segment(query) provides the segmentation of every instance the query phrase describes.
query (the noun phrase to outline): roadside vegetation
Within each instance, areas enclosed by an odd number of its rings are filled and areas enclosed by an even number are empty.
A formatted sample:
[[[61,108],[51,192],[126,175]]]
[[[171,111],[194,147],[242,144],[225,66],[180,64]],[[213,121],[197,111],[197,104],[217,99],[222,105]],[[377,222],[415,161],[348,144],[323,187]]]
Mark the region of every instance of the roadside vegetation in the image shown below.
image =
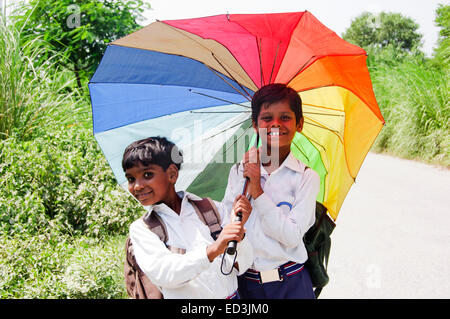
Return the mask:
[[[63,14],[72,1],[31,0],[21,4],[7,19],[0,15],[0,298],[126,298],[123,276],[124,244],[130,222],[143,214],[143,210],[117,183],[92,134],[91,111],[87,83],[100,60],[102,51],[107,43],[139,27],[138,21],[145,5],[143,1],[121,1],[122,7],[114,6],[111,1],[93,0],[85,1],[80,20],[81,29],[64,30],[57,26],[59,20],[51,20],[48,26],[40,19],[45,11],[51,9],[66,24]],[[420,50],[420,38],[417,34],[414,22],[402,16],[374,17],[374,21],[389,21],[388,27],[398,20],[410,36],[405,45],[388,32],[390,27],[381,35],[366,35],[381,29],[380,25],[372,30],[358,30],[358,24],[353,24],[342,37],[365,48],[369,54],[368,63],[376,96],[386,123],[372,150],[443,166],[450,167],[449,45],[450,22],[449,6],[440,5],[436,13],[436,21],[441,31],[438,45],[433,56],[428,59]],[[105,23],[116,27],[112,30],[88,23],[86,13],[106,16]],[[96,54],[80,58],[77,52],[85,52],[86,48],[77,48],[75,43],[87,46],[93,42]],[[372,42],[359,43],[357,35],[361,33]],[[69,41],[67,32],[77,39],[73,42]]]

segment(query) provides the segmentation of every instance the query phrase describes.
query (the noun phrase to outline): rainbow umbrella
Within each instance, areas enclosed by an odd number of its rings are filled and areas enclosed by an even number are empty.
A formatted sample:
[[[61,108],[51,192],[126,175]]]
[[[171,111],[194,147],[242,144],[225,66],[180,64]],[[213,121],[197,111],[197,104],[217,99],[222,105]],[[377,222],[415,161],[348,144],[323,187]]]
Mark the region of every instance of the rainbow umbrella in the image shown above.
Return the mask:
[[[250,102],[252,94],[259,88],[270,83],[285,83],[296,90],[302,98],[305,121],[303,132],[295,136],[292,148],[294,155],[317,172],[321,180],[321,188],[317,200],[325,206],[334,220],[370,148],[384,123],[374,95],[366,61],[366,51],[345,41],[321,23],[310,12],[263,14],[233,14],[181,20],[157,21],[109,45],[99,66],[89,84],[92,105],[94,134],[119,183],[124,186],[126,182],[121,166],[121,160],[125,147],[134,140],[156,135],[168,137],[183,150],[184,161],[176,189],[183,189],[219,200],[223,197],[230,167],[239,160],[255,139],[250,118]]]

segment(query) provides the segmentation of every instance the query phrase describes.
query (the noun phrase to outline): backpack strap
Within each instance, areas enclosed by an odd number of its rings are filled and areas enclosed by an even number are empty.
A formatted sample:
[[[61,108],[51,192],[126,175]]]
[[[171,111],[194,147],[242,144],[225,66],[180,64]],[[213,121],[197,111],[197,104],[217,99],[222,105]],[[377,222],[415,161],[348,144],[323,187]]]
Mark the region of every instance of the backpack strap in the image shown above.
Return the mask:
[[[148,228],[160,238],[160,240],[166,244],[168,240],[168,236],[167,229],[165,225],[160,216],[152,211],[153,212],[148,212],[143,218],[144,223],[148,226]]]
[[[203,198],[200,200],[193,200],[189,199],[197,214],[200,219],[203,223],[209,227],[212,238],[216,240],[222,230],[220,216],[218,212],[217,208],[213,201],[209,198]]]

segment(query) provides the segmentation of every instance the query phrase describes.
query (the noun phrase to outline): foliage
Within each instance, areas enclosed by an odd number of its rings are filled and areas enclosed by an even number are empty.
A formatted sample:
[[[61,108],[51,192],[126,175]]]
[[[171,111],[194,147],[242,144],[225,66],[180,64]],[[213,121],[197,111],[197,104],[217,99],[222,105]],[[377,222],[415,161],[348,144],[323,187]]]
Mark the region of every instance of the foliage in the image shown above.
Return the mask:
[[[0,237],[0,298],[126,298],[123,276],[124,244],[125,240],[123,236],[110,237],[101,241],[86,237],[70,237],[49,230],[49,232],[33,235],[23,234],[19,236],[7,236],[3,234]]]
[[[71,86],[73,79],[67,76],[67,73],[55,67],[55,60],[47,60],[43,65],[35,66],[31,62],[43,53],[44,47],[41,39],[37,37],[25,42],[20,43],[20,33],[12,26],[7,26],[0,16],[0,140],[14,135],[19,139],[31,139],[50,121],[58,121],[63,122],[68,118],[68,113],[64,111],[64,105],[71,105],[73,109],[70,116],[74,116],[77,111],[74,92],[70,93],[67,89]]]
[[[49,43],[51,49],[44,52],[40,57],[39,64],[48,59],[52,55],[51,50],[61,53],[67,59],[58,59],[59,63],[66,68],[71,69],[75,74],[79,88],[83,88],[96,69],[107,45],[114,40],[130,33],[140,27],[137,21],[142,18],[142,12],[150,6],[141,0],[125,0],[119,1],[97,0],[31,0],[24,1],[14,16],[16,23],[23,31],[23,36],[33,38],[37,35],[42,35],[44,40]]]
[[[443,5],[441,4],[436,11],[436,17],[435,21],[437,26],[441,28],[439,33],[438,44],[437,48],[435,50],[435,59],[445,67],[448,72],[449,68],[448,67],[450,63],[450,5]]]
[[[418,63],[414,60],[406,59],[395,64],[387,63],[372,64],[371,75],[377,100],[387,124],[381,132],[374,146],[375,151],[385,151],[401,157],[421,160],[450,167],[450,123],[449,82],[448,73],[441,69],[430,67],[429,62]]]
[[[343,38],[350,42],[366,49],[372,47],[379,48],[383,48],[389,45],[395,46],[398,49],[410,52],[415,50],[421,47],[421,41],[422,35],[417,32],[419,25],[413,20],[398,13],[388,13],[382,12],[377,15],[368,12],[364,12],[352,21],[351,26],[343,33]]]
[[[118,185],[89,130],[74,126],[57,132],[51,132],[30,142],[20,142],[11,138],[0,143],[0,229],[2,233],[13,235],[40,233],[49,228],[55,229],[64,234],[83,235],[97,237],[127,233],[128,225],[143,213],[143,209]]]

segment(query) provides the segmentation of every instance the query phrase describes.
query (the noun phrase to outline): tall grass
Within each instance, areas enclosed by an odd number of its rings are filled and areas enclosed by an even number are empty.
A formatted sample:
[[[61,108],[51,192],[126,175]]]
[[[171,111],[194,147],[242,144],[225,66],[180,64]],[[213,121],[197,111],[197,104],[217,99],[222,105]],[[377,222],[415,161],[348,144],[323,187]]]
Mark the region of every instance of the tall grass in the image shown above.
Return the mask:
[[[143,213],[118,185],[92,134],[92,124],[88,94],[78,91],[73,72],[58,68],[54,60],[62,58],[56,54],[42,64],[37,64],[46,44],[40,37],[25,39],[14,26],[6,24],[0,14],[0,298],[126,298],[123,281],[123,250],[128,224]]]
[[[45,42],[39,37],[27,39],[20,38],[20,32],[12,25],[7,25],[5,20],[0,14],[0,140],[15,136],[21,140],[33,138],[40,130],[45,129],[50,122],[64,122],[71,113],[67,113],[67,105],[75,105],[74,100],[73,81],[68,72],[57,69],[54,62],[55,58],[61,58],[55,53],[54,59],[48,59],[45,64],[35,65],[38,58],[44,51]]]
[[[450,166],[450,114],[449,91],[449,73],[444,70],[432,67],[427,63],[418,63],[417,59],[406,59],[394,65],[390,63],[380,63],[371,67],[371,72],[375,93],[383,115],[386,121],[386,126],[381,132],[374,146],[374,151],[383,151],[398,156],[411,159],[416,159],[435,164]]]

